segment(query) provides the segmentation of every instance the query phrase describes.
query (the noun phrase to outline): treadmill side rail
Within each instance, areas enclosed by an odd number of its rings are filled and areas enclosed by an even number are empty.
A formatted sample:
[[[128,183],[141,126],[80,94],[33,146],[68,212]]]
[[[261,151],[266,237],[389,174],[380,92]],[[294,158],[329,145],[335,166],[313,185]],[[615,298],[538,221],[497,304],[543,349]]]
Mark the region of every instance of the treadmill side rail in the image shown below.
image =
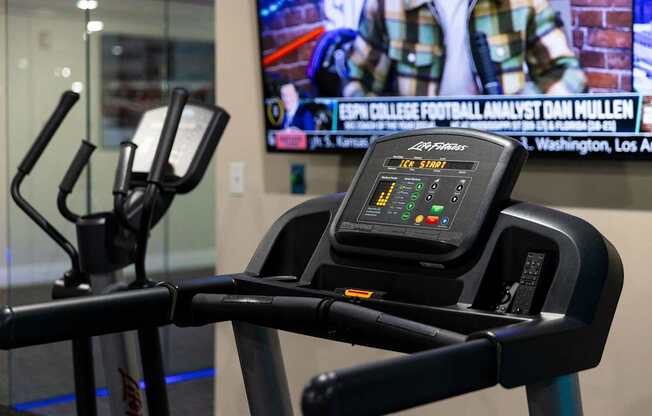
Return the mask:
[[[302,408],[305,416],[321,416],[374,415],[390,413],[493,386],[497,383],[497,346],[488,340],[481,339],[373,363],[320,374],[313,379],[304,390],[302,398]]]

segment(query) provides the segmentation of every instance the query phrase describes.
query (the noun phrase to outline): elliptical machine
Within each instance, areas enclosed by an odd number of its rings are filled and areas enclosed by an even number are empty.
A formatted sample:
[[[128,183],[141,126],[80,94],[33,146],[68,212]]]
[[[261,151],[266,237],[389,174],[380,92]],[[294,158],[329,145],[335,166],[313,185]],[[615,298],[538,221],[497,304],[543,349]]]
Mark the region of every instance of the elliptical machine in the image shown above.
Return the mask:
[[[191,192],[201,181],[230,116],[219,107],[196,104],[186,105],[188,94],[184,89],[174,89],[169,106],[150,110],[145,113],[132,141],[122,143],[113,190],[115,208],[111,211],[79,215],[68,207],[67,200],[95,149],[93,143],[83,140],[59,187],[57,205],[61,214],[76,226],[78,250],[21,196],[20,187],[23,180],[31,171],[66,115],[80,96],[72,92],[64,93],[57,108],[20,165],[12,184],[12,195],[18,206],[64,249],[70,258],[71,270],[54,283],[52,295],[55,300],[104,293],[113,293],[150,287],[157,284],[146,276],[145,263],[149,231],[165,214],[176,194]],[[100,340],[112,414],[142,415],[143,407],[139,386],[140,374],[136,344],[132,334],[105,334]],[[168,415],[169,411],[158,327],[143,327],[138,329],[138,340],[147,396],[147,406],[151,415]],[[73,340],[76,402],[78,415],[97,415],[91,340],[87,338]],[[136,279],[128,285],[120,278],[123,269],[132,264],[136,266]]]

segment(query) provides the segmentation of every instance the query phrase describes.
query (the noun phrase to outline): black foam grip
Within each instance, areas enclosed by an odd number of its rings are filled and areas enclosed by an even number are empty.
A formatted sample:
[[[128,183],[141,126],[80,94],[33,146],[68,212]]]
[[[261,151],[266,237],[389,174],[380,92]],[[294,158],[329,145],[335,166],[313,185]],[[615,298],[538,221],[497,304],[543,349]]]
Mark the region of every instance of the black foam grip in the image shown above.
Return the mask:
[[[68,340],[76,338],[128,331],[144,327],[158,326],[168,324],[172,302],[170,290],[164,287],[136,290],[104,295],[89,296],[31,305],[0,308],[0,349],[10,349]]]
[[[464,335],[398,317],[362,306],[340,301],[331,301],[318,298],[300,297],[199,294],[192,299],[191,312],[194,324],[202,324],[232,320],[238,320],[260,325],[299,333],[336,332],[354,343],[368,342],[400,345],[403,351],[418,351],[462,342],[466,339]]]
[[[71,193],[83,170],[86,166],[92,154],[97,147],[84,139],[80,145],[80,146],[59,187],[61,191],[67,194]]]
[[[303,391],[302,402],[303,415],[314,416],[378,415],[391,413],[492,386],[497,383],[497,359],[496,346],[489,341],[482,339],[371,363],[325,373],[314,378]]]
[[[126,194],[129,188],[129,184],[131,176],[135,154],[137,147],[135,143],[126,141],[121,143],[121,148],[119,158],[118,166],[116,173],[113,189],[113,194]]]
[[[491,57],[490,48],[488,43],[486,34],[482,32],[474,32],[471,36],[473,57],[477,71],[481,81],[483,88],[485,94],[494,95],[500,95],[504,93],[498,77],[495,64]]]
[[[29,174],[47,146],[55,133],[67,115],[79,98],[79,94],[71,91],[66,91],[62,95],[56,108],[37,137],[32,146],[19,165],[17,169],[27,175]]]
[[[171,152],[184,108],[189,96],[187,90],[180,88],[175,88],[173,91],[163,127],[157,148],[148,177],[148,182],[159,184],[163,177],[165,168]]]

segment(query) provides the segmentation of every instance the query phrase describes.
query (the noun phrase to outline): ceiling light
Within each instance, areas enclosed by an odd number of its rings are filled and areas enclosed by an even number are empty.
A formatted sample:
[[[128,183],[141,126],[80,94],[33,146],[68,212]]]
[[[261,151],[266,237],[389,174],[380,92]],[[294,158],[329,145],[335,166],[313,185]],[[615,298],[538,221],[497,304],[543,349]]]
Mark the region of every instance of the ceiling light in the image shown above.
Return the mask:
[[[82,82],[77,81],[72,83],[71,88],[73,92],[80,93],[83,91],[84,85]]]
[[[104,26],[103,22],[101,21],[89,21],[87,24],[87,29],[88,33],[98,32],[103,30]]]
[[[77,3],[77,8],[81,9],[82,10],[93,10],[97,8],[98,6],[98,1],[96,0],[78,0]]]

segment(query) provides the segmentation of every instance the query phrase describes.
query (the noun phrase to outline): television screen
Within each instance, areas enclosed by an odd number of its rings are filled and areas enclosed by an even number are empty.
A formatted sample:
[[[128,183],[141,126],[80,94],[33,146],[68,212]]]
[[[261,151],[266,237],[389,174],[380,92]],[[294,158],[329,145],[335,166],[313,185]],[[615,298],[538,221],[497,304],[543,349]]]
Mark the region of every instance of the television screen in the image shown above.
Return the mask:
[[[497,132],[519,139],[534,155],[613,159],[652,159],[652,0],[579,1],[565,0],[258,0],[258,11],[267,147],[270,151],[307,152],[338,152],[364,150],[376,138],[395,131],[433,127],[467,127]]]

